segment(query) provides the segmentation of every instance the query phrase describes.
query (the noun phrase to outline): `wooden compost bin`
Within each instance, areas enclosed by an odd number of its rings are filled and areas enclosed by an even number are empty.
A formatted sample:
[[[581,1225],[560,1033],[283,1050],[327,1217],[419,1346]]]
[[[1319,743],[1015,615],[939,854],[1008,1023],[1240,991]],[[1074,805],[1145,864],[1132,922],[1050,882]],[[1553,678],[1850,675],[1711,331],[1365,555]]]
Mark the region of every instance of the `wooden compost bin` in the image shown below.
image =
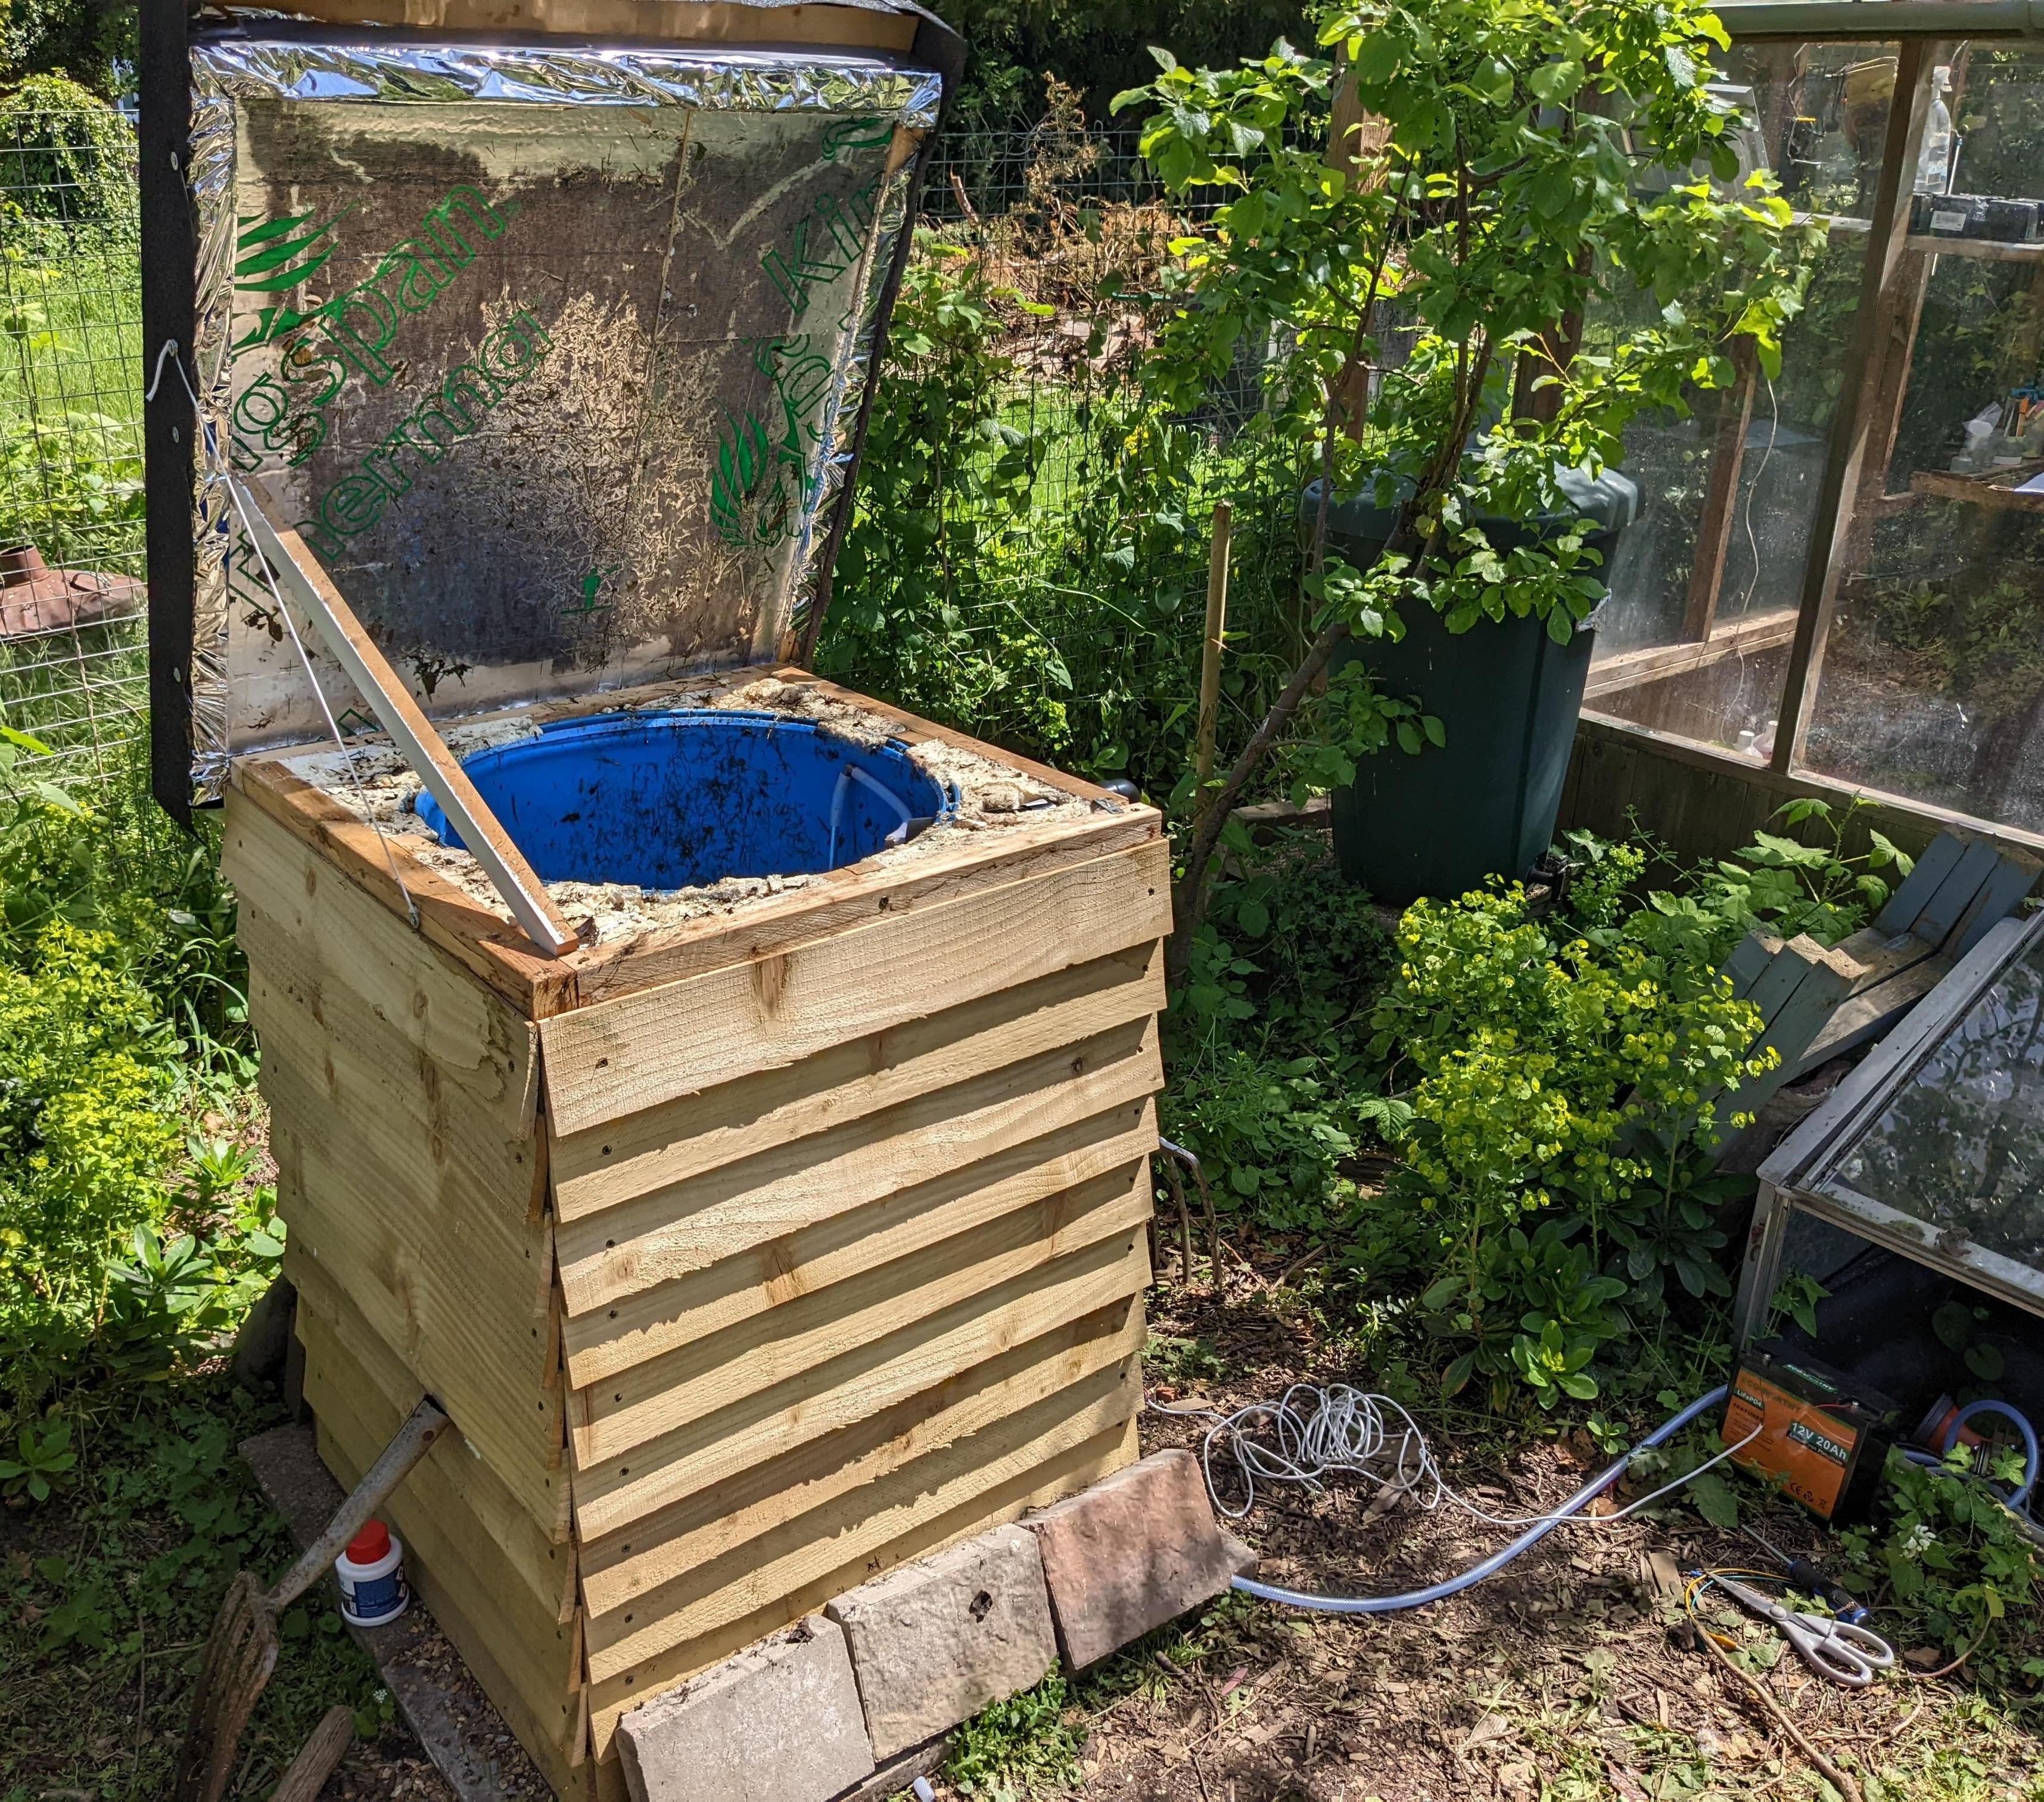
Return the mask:
[[[1155,811],[863,701],[912,739],[948,739],[1093,803],[1078,819],[982,832],[913,863],[841,868],[738,911],[545,961],[505,921],[392,845],[420,919],[415,931],[375,830],[266,755],[238,760],[227,800],[225,867],[239,894],[310,1405],[325,1460],[352,1483],[424,1392],[457,1423],[390,1506],[417,1588],[550,1781],[566,1796],[622,1796],[614,1731],[620,1713],[877,1572],[1085,1486],[1135,1457],[1163,934],[1169,927],[1167,851]],[[540,706],[538,721],[594,711],[643,695]]]

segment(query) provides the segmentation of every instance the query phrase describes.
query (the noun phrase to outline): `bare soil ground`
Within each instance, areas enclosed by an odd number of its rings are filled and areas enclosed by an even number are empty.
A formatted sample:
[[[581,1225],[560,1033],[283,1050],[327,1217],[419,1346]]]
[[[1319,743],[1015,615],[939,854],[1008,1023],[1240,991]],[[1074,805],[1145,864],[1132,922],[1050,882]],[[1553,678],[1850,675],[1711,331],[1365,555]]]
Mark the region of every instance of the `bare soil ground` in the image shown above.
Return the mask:
[[[1667,1802],[1675,1799],[1831,1802],[1838,1796],[1750,1694],[1689,1635],[1678,1602],[1655,1580],[1654,1553],[1681,1566],[1751,1566],[1758,1548],[1677,1504],[1601,1527],[1562,1527],[1496,1578],[1432,1608],[1371,1618],[1327,1618],[1231,1596],[1089,1673],[1066,1719],[1084,1737],[1075,1781],[1016,1780],[1008,1795],[1116,1802]],[[1816,1677],[1789,1654],[1758,1676],[1805,1738],[1858,1781],[1865,1802],[2044,1802],[2044,1746],[2038,1707],[1980,1696],[1965,1678],[1895,1675],[1859,1693]],[[1224,1281],[1154,1290],[1152,1390],[1161,1400],[1228,1408],[1278,1395],[1293,1380],[1376,1386],[1348,1342],[1324,1338],[1274,1255],[1227,1267]],[[1366,1519],[1370,1490],[1338,1480],[1323,1494],[1266,1489],[1236,1531],[1258,1550],[1266,1581],[1325,1594],[1387,1593],[1420,1587],[1467,1567],[1510,1538],[1447,1507],[1428,1513],[1408,1504]],[[1443,1408],[1435,1449],[1455,1484],[1499,1514],[1533,1514],[1562,1501],[1606,1460],[1581,1438],[1514,1439],[1472,1414]],[[329,1802],[448,1802],[449,1795],[400,1727],[356,1750],[325,1792]],[[1813,1521],[1785,1502],[1751,1515],[1752,1523],[1784,1551],[1823,1557],[1824,1536]],[[1198,1446],[1199,1422],[1148,1413],[1145,1446]],[[1760,1662],[1778,1645],[1770,1628],[1726,1622]],[[963,1802],[970,1792],[939,1777],[939,1797]]]
[[[1835,1796],[1748,1692],[1692,1639],[1651,1573],[1650,1554],[1668,1554],[1681,1566],[1753,1565],[1755,1546],[1677,1506],[1600,1527],[1559,1529],[1496,1578],[1432,1608],[1369,1618],[1319,1617],[1231,1597],[1195,1627],[1173,1628],[1080,1691],[1091,1704],[1078,1795],[1104,1802],[1645,1802],[1645,1799]],[[2044,1752],[2035,1712],[1985,1704],[1964,1681],[1894,1676],[1860,1693],[1815,1677],[1790,1654],[1759,1677],[1806,1738],[1860,1781],[1867,1802],[1967,1802],[2044,1797]],[[1386,1594],[1439,1581],[1496,1550],[1511,1536],[1447,1508],[1428,1514],[1408,1506],[1366,1521],[1369,1490],[1339,1482],[1318,1497],[1296,1489],[1263,1496],[1236,1531],[1260,1551],[1266,1581],[1325,1594]],[[1230,1271],[1223,1291],[1158,1289],[1152,1298],[1155,1331],[1212,1348],[1224,1376],[1158,1386],[1227,1408],[1277,1395],[1292,1380],[1372,1382],[1316,1342],[1308,1315],[1247,1267]],[[1453,1480],[1500,1513],[1531,1514],[1560,1502],[1605,1461],[1592,1446],[1551,1439],[1508,1447],[1446,1431],[1435,1442]],[[1785,1502],[1753,1520],[1784,1551],[1823,1556],[1816,1523]],[[1146,1446],[1198,1445],[1199,1423],[1150,1413]],[[1775,1636],[1755,1622],[1745,1636],[1764,1658]]]

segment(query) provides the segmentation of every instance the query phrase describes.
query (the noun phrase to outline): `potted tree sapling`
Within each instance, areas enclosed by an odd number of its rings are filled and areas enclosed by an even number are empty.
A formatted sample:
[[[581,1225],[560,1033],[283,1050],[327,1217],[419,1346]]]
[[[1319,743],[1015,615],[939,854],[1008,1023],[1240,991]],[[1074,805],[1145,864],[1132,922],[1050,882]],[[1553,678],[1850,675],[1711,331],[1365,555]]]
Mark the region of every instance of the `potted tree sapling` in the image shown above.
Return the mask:
[[[1311,644],[1230,766],[1199,795],[1178,898],[1180,968],[1204,907],[1205,880],[1230,809],[1309,703],[1318,718],[1298,782],[1339,789],[1353,782],[1359,759],[1392,743],[1442,761],[1428,805],[1377,829],[1443,837],[1525,803],[1496,792],[1520,776],[1486,765],[1479,734],[1458,766],[1438,695],[1476,701],[1497,677],[1499,633],[1570,643],[1604,595],[1594,539],[1611,521],[1583,516],[1583,499],[1619,458],[1623,427],[1642,408],[1685,410],[1695,391],[1730,384],[1742,340],[1770,374],[1779,368],[1781,330],[1799,309],[1816,233],[1797,225],[1765,173],[1737,181],[1736,111],[1708,86],[1723,30],[1697,0],[1392,0],[1324,12],[1316,56],[1285,44],[1231,70],[1186,69],[1159,51],[1158,79],[1116,98],[1116,109],[1147,106],[1141,148],[1173,194],[1219,191],[1223,202],[1179,245],[1177,304],[1155,348],[1152,377],[1188,409],[1224,374],[1244,338],[1274,345],[1264,428],[1298,457],[1312,487],[1304,586],[1313,611]],[[1416,698],[1377,654],[1417,633],[1422,626],[1446,653]],[[1556,679],[1577,685],[1560,713],[1571,733],[1582,659],[1554,659]],[[1331,529],[1347,507],[1354,528],[1344,543]]]

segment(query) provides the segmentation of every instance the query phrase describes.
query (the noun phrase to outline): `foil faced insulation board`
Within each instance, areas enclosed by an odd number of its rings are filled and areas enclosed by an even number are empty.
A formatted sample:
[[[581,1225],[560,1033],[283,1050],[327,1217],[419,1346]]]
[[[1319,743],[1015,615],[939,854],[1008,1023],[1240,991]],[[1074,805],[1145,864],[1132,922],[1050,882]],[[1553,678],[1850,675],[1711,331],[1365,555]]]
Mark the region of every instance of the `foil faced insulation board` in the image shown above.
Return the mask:
[[[826,570],[834,513],[846,494],[864,385],[905,229],[916,167],[942,100],[941,77],[905,59],[855,52],[417,42],[394,33],[277,27],[274,36],[235,27],[194,36],[189,189],[197,234],[196,322],[186,357],[200,421],[193,497],[190,782],[196,799],[217,798],[233,756],[328,731],[277,598],[247,548],[233,478],[263,476],[391,662],[437,718],[645,681],[780,655]],[[339,669],[307,642],[319,685],[342,715],[356,700]]]

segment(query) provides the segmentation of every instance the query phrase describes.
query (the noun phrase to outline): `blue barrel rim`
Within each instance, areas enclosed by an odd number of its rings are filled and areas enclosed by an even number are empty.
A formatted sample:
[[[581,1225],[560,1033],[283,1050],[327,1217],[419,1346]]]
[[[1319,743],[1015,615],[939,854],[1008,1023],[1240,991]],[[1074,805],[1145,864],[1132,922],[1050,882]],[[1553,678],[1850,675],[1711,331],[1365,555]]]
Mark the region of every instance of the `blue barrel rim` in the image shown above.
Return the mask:
[[[899,765],[936,791],[939,800],[936,812],[927,817],[933,828],[955,819],[963,799],[955,780],[916,761],[907,741],[892,736],[867,742],[834,729],[826,722],[790,717],[770,710],[678,707],[625,707],[543,722],[529,734],[484,746],[457,759],[465,771],[482,765],[477,773],[487,776],[491,769],[548,738],[579,738],[595,742],[635,732],[667,730],[675,733],[736,727],[746,733],[794,733],[864,756],[878,756]],[[444,849],[461,849],[451,823],[428,790],[421,786],[409,808]],[[831,865],[832,869],[851,868],[878,853],[869,853],[855,863]],[[682,886],[713,888],[715,881]],[[557,880],[585,880],[602,884],[603,878]]]

